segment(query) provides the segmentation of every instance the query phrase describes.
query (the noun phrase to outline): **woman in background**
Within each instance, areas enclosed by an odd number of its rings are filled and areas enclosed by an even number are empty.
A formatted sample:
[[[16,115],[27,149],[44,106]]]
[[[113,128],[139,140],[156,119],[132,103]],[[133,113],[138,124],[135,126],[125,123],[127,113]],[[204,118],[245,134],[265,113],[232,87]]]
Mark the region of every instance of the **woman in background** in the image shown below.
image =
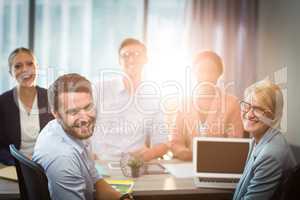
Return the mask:
[[[9,152],[9,145],[14,144],[21,152],[30,157],[32,154],[36,139],[40,131],[53,117],[48,108],[47,90],[36,85],[37,71],[37,61],[32,51],[29,49],[21,47],[14,50],[8,58],[9,70],[10,75],[16,80],[17,85],[12,89],[3,93],[0,97],[0,162],[9,165],[14,163],[14,162]]]
[[[192,138],[196,136],[230,137],[243,137],[243,128],[240,116],[240,109],[237,97],[229,94],[226,90],[227,88],[222,88],[217,85],[217,81],[223,73],[223,64],[222,60],[215,52],[209,51],[204,51],[196,55],[193,64],[193,71],[197,80],[197,85],[194,89],[191,99],[186,100],[182,109],[179,109],[176,118],[176,126],[173,133],[171,134],[170,145],[170,149],[175,157],[182,160],[192,160]]]
[[[245,92],[245,99],[241,103],[241,112],[244,129],[250,133],[253,138],[252,152],[248,158],[243,174],[236,189],[233,200],[247,199],[252,200],[265,200],[270,199],[280,182],[283,172],[284,171],[295,166],[296,162],[293,156],[288,144],[283,135],[278,128],[281,120],[283,108],[283,98],[282,93],[279,87],[269,81],[264,80],[247,88]]]

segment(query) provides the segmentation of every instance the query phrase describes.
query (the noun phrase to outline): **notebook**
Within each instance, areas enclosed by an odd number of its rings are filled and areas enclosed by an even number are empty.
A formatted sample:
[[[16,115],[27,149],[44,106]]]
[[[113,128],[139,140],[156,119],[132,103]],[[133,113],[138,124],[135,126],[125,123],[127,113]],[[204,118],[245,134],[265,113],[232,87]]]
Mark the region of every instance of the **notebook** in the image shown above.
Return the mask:
[[[105,179],[106,182],[110,184],[113,188],[120,192],[121,194],[130,193],[133,191],[134,181],[132,180],[119,180],[109,179]]]
[[[226,188],[231,189],[235,188],[243,172],[247,159],[250,147],[251,139],[241,138],[228,138],[206,137],[195,137],[193,140],[193,156],[194,182],[197,187],[212,188]]]

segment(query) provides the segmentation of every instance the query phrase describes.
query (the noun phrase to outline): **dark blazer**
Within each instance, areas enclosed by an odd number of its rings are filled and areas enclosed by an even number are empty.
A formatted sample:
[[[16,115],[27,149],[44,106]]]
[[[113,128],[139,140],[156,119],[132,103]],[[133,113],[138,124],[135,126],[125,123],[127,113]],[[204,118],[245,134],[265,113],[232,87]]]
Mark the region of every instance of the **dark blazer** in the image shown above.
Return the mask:
[[[18,150],[20,149],[21,143],[21,134],[20,119],[18,101],[17,94],[17,90],[18,89],[14,88],[4,93],[0,97],[0,162],[7,164],[13,164],[13,160],[9,152],[9,145],[14,144]],[[49,121],[53,119],[53,117],[51,113],[48,105],[47,90],[43,88],[36,86],[37,92],[37,98],[39,111],[39,115],[40,129],[42,129]]]

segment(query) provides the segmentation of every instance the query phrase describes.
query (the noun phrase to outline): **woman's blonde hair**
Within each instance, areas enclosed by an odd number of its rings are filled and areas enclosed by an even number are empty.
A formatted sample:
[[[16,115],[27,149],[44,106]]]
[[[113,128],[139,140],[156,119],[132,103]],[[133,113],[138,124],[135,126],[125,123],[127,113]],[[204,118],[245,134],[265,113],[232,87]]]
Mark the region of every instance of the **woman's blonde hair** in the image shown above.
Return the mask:
[[[257,102],[261,107],[267,111],[265,112],[270,112],[271,116],[270,124],[266,124],[271,127],[276,128],[280,128],[280,124],[282,116],[283,110],[283,95],[279,86],[273,83],[269,80],[263,80],[261,81],[256,83],[252,85],[245,90],[245,97],[249,96],[254,97]]]

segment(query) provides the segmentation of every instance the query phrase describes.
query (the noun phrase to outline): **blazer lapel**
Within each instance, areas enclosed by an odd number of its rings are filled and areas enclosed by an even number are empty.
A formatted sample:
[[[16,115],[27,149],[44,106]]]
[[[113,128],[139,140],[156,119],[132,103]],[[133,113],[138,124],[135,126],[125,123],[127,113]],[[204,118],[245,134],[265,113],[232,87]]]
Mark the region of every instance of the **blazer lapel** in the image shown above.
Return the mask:
[[[10,96],[8,108],[10,109],[11,116],[13,119],[14,126],[13,124],[11,128],[15,130],[10,133],[7,134],[12,134],[11,137],[12,137],[11,139],[16,146],[17,149],[19,149],[21,144],[21,133],[20,120],[19,105],[18,100],[17,87],[13,88]]]

